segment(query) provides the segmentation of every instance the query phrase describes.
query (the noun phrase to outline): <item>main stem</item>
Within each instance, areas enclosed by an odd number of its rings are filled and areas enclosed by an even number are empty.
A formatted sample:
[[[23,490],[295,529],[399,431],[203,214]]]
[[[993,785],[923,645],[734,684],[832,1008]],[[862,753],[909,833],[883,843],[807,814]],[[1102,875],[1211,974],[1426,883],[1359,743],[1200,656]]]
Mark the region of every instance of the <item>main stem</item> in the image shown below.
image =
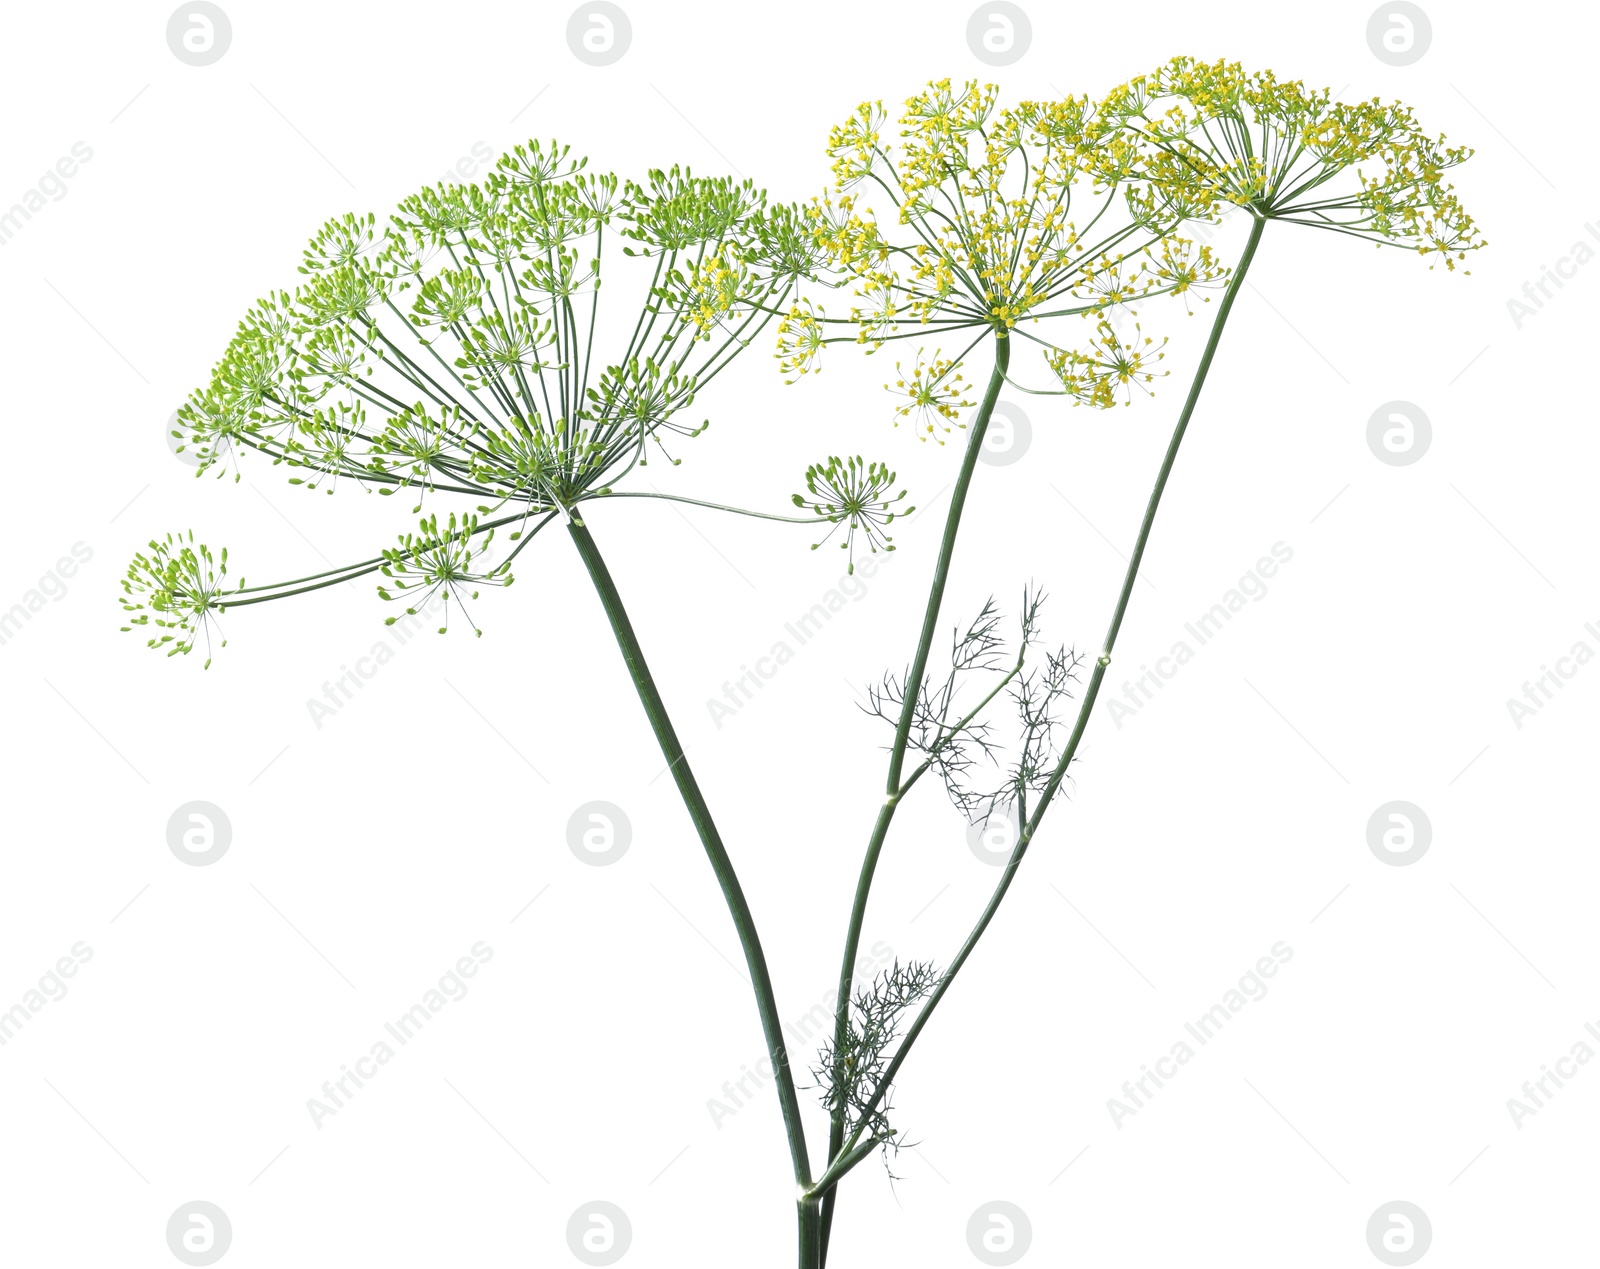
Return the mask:
[[[900,1067],[926,1023],[995,915],[1039,826],[1063,780],[1084,733],[1122,623],[1159,505],[1232,307],[1260,241],[1267,220],[1252,208],[1253,222],[1250,235],[1225,292],[1189,392],[1155,481],[1100,655],[1096,661],[1068,742],[1031,816],[1021,830],[1017,842],[987,906],[906,1035],[881,1078],[873,1096],[860,1117],[864,1123],[883,1099]],[[832,1193],[845,1169],[834,1172],[834,1164],[840,1160],[839,1150],[830,1150],[829,1169],[817,1182],[818,1190],[827,1185]]]
[[[721,888],[745,956],[774,1073],[797,1184],[803,1189],[811,1184],[809,1160],[792,1073],[790,1069],[771,980],[753,918],[733,866],[679,742],[616,587],[586,525],[574,518],[567,527],[596,589],[638,695]],[[801,1240],[803,1249],[806,1239],[805,1202],[801,1203]],[[812,1269],[802,1256],[802,1269]]]
[[[824,1253],[824,1240],[820,1212],[820,1200],[817,1195],[802,1193],[798,1203],[799,1233],[798,1237],[799,1257],[798,1261],[799,1269],[821,1269]]]
[[[1010,340],[1002,334],[995,338],[995,363],[983,398],[969,429],[969,438],[952,495],[918,644],[904,687],[902,707],[891,754],[886,793],[865,852],[854,897],[841,964],[836,1004],[835,1054],[841,1054],[845,1045],[854,973],[875,868],[902,792],[901,779],[905,754],[916,705],[935,633],[967,494],[1009,363]],[[819,1268],[825,1261],[837,1196],[837,1187],[828,1189],[822,1202]],[[843,1143],[846,1107],[843,1103],[832,1112],[827,1160],[831,1164]],[[836,1087],[841,1073],[835,1072]]]

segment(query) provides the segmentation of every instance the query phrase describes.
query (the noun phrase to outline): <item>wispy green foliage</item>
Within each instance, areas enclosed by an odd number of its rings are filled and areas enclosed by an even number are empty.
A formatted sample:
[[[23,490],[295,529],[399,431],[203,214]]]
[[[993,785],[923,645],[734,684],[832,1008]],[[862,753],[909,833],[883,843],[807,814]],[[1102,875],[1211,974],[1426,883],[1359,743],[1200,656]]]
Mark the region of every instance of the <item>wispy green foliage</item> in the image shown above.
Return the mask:
[[[899,1135],[890,1124],[891,1101],[880,1089],[907,1011],[927,998],[939,980],[939,971],[930,963],[913,961],[903,965],[897,960],[856,992],[845,1029],[822,1047],[812,1073],[819,1083],[822,1104],[845,1123],[852,1134],[861,1134],[888,1149]]]
[[[948,670],[922,676],[909,715],[906,749],[923,757],[922,767],[940,775],[951,800],[967,819],[981,823],[997,813],[1025,812],[1029,796],[1044,790],[1059,752],[1060,705],[1071,698],[1083,657],[1066,647],[1042,647],[1039,626],[1044,595],[1034,589],[1023,593],[1016,650],[1010,653],[1001,630],[1003,615],[992,597],[970,621],[951,630]],[[868,689],[867,711],[897,727],[904,712],[908,674],[889,675]],[[1012,701],[1017,721],[1010,736],[1002,735],[992,713],[1002,695]]]

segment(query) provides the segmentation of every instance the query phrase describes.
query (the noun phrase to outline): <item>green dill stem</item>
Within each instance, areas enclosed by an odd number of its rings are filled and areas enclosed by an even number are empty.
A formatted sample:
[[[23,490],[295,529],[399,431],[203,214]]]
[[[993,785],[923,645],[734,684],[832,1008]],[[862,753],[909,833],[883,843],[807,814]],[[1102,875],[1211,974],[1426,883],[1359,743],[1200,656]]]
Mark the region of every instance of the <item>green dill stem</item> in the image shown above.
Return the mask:
[[[965,501],[989,422],[1008,368],[1010,348],[1009,340],[998,334],[995,343],[995,362],[985,394],[971,426],[969,440],[952,497],[916,653],[904,687],[904,698],[891,754],[885,794],[892,798],[899,792],[899,781],[917,700],[935,633]]]
[[[886,798],[879,811],[863,861],[851,913],[840,974],[836,1004],[835,1055],[842,1055],[846,1039],[855,961],[859,948],[867,901],[877,861],[894,815],[895,801]],[[827,1155],[824,1166],[830,1169],[844,1142],[846,1104],[842,1101],[832,1114]],[[819,1267],[826,1264],[826,1250],[837,1200],[837,1186],[828,1189],[823,1196],[821,1231],[822,1253]],[[842,1073],[835,1072],[836,1088]]]
[[[1219,306],[1219,310],[1153,488],[1101,653],[1096,661],[1070,737],[1031,817],[1023,828],[1004,871],[984,911],[898,1047],[860,1119],[864,1124],[885,1096],[897,1072],[928,1019],[990,923],[1006,893],[1026,851],[1063,780],[1083,735],[1125,614],[1153,523],[1184,435],[1208,373],[1230,311],[1259,243],[1267,219],[1252,208],[1253,222],[1250,235]],[[854,1162],[849,1156],[839,1157],[839,1148],[830,1149],[830,1166],[814,1187],[834,1186]]]
[[[810,1184],[810,1167],[793,1077],[789,1066],[774,991],[753,918],[730,859],[684,754],[613,580],[586,525],[574,518],[567,526],[599,596],[644,710],[716,875],[744,951],[773,1068],[796,1181],[803,1189]]]
[[[885,798],[878,815],[861,865],[842,957],[836,1005],[835,1054],[843,1053],[856,961],[874,872],[900,797],[905,792],[900,779],[916,705],[935,633],[964,506],[989,423],[1007,372],[1010,350],[1010,338],[996,335],[994,364],[984,397],[971,424],[969,439],[952,496],[916,653],[904,685],[902,707],[892,748]],[[827,1160],[831,1164],[843,1143],[847,1107],[842,1104],[833,1111]],[[827,1245],[838,1195],[831,1188],[824,1197],[821,1225],[821,1263],[825,1263]]]
[[[599,493],[580,500],[580,502],[619,498],[650,498],[671,501],[756,518],[786,523],[804,524],[814,526],[819,523],[818,516],[803,517],[789,516],[745,509],[729,505],[682,496],[665,494],[659,492],[623,491]]]
[[[812,1194],[802,1194],[798,1200],[799,1233],[798,1238],[798,1269],[821,1269],[823,1262],[823,1241],[819,1197]]]
[[[222,599],[222,608],[236,608],[299,594],[343,583],[378,570],[389,558],[386,554],[374,558],[300,578],[258,587],[242,587],[228,593],[232,595],[245,594],[258,595],[258,598],[239,600]],[[422,543],[412,549],[396,553],[403,559],[414,558],[426,550],[454,541],[462,541],[510,523],[528,520],[531,511],[523,511],[480,524],[475,533],[441,534],[438,539]],[[534,529],[524,534],[517,549],[547,524],[556,513],[549,511]],[[296,586],[300,583],[316,583],[312,585],[301,585],[296,589],[281,589]],[[269,590],[274,594],[260,594]]]

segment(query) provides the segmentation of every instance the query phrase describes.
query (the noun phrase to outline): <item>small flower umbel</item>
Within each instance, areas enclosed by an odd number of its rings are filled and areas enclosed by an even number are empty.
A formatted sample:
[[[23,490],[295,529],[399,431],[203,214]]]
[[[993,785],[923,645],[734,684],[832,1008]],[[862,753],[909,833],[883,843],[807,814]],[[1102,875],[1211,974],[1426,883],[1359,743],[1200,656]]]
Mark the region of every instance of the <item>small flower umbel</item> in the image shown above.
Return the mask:
[[[1177,57],[1151,74],[1136,77],[1109,94],[1102,107],[1108,115],[1123,119],[1142,150],[1161,198],[1206,213],[1225,203],[1245,207],[1260,217],[1329,230],[1443,259],[1448,270],[1486,243],[1444,174],[1471,157],[1472,151],[1423,132],[1408,106],[1374,100],[1350,104],[1334,101],[1328,89],[1312,90],[1299,81],[1280,81],[1271,71],[1245,72],[1238,63]]]
[[[192,531],[186,534],[168,534],[164,540],[151,540],[148,554],[136,554],[122,583],[121,606],[133,615],[123,630],[153,625],[164,632],[150,637],[148,647],[165,648],[168,656],[192,652],[198,635],[203,633],[206,644],[205,668],[209,668],[212,659],[211,630],[223,608],[229,591],[223,582],[227,572],[227,552],[225,548],[214,554],[206,544],[194,542]],[[226,639],[219,639],[219,646],[226,646]]]
[[[1047,355],[1048,363],[1076,405],[1086,404],[1098,408],[1108,408],[1116,403],[1119,389],[1122,393],[1122,405],[1130,405],[1134,388],[1150,393],[1149,385],[1158,376],[1152,367],[1164,358],[1165,338],[1159,346],[1135,324],[1132,338],[1124,342],[1110,322],[1102,320],[1087,350],[1057,350]]]
[[[965,399],[966,386],[963,378],[952,361],[942,358],[937,350],[929,361],[919,349],[916,360],[909,370],[896,363],[897,379],[893,385],[885,385],[891,394],[907,398],[895,409],[896,427],[903,418],[912,424],[919,440],[927,440],[930,436],[941,445],[945,443],[938,433],[948,434],[959,422],[962,409],[971,407],[974,403]]]
[[[825,310],[805,299],[794,305],[779,321],[777,352],[780,372],[786,376],[785,382],[792,384],[800,377],[818,368],[819,357],[826,340],[826,333],[822,323],[826,320]]]
[[[414,600],[407,616],[439,593],[458,606],[482,587],[509,584],[511,562],[539,530],[556,519],[577,523],[584,503],[616,494],[615,485],[657,452],[676,464],[668,443],[701,434],[707,421],[685,417],[699,395],[779,312],[810,312],[798,291],[821,267],[822,252],[801,208],[772,206],[750,181],[696,176],[686,169],[653,170],[640,183],[592,172],[564,147],[533,142],[504,153],[482,185],[435,185],[404,199],[386,225],[371,214],[330,219],[305,248],[296,289],[271,293],[247,313],[208,383],[179,412],[179,435],[200,459],[199,470],[224,474],[250,453],[291,469],[290,483],[330,494],[341,488],[411,496],[413,516],[435,497],[468,499],[471,512],[429,515],[379,556],[308,577],[230,593],[228,607],[264,602],[382,572],[381,598]],[[221,594],[191,573],[209,560],[172,546],[169,555],[135,561],[134,575],[188,578],[157,589],[164,614],[200,604],[170,641],[182,652]],[[613,277],[602,322],[602,260],[608,274],[631,271],[639,283],[630,299]],[[499,526],[515,545],[493,568],[483,565],[483,551]]]
[[[477,636],[483,635],[464,606],[463,595],[476,601],[479,591],[466,587],[511,585],[514,580],[503,566],[483,571],[473,569],[473,559],[486,553],[494,536],[493,528],[479,536],[476,515],[465,516],[459,529],[453,512],[441,533],[436,514],[421,521],[419,534],[404,534],[398,547],[384,550],[381,573],[392,581],[397,592],[422,591],[406,610],[408,617],[417,615],[419,606],[427,605],[437,594],[443,596],[445,619],[438,632],[447,634],[450,604],[454,601]],[[379,595],[386,600],[393,598],[386,587],[379,586]],[[395,625],[399,618],[389,617],[384,624]]]
[[[904,490],[891,494],[897,475],[880,463],[867,463],[859,456],[842,459],[836,456],[808,468],[805,477],[810,499],[798,494],[792,496],[793,505],[810,510],[817,517],[833,526],[811,549],[817,549],[832,537],[841,525],[845,527],[845,539],[839,546],[849,552],[849,573],[854,573],[854,545],[858,533],[867,543],[871,552],[895,550],[891,537],[883,531],[898,517],[909,515],[915,507],[895,508],[907,496]]]

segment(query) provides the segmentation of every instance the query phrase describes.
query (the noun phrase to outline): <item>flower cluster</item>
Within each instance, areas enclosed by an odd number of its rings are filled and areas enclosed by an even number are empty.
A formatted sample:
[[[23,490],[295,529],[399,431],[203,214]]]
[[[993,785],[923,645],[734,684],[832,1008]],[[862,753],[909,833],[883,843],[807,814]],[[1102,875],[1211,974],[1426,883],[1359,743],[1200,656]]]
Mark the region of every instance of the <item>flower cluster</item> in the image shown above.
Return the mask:
[[[1247,72],[1237,63],[1177,57],[1151,74],[1134,78],[1111,93],[1103,104],[1162,163],[1149,165],[1159,197],[1204,212],[1224,203],[1250,208],[1259,216],[1327,229],[1441,258],[1450,269],[1485,242],[1444,175],[1473,153],[1423,132],[1409,107],[1376,99],[1350,104],[1335,101],[1327,90],[1311,90],[1298,81],[1280,81],[1271,71]]]
[[[964,399],[966,388],[963,378],[952,361],[942,358],[937,351],[927,362],[919,350],[915,363],[907,371],[900,362],[896,364],[897,380],[893,385],[885,384],[890,393],[906,399],[895,409],[895,422],[905,419],[912,423],[919,439],[924,441],[931,435],[940,445],[945,444],[936,432],[950,433],[952,426],[959,426],[960,411],[973,405],[972,401]]]
[[[147,646],[156,649],[166,647],[168,656],[191,653],[199,632],[205,635],[207,651],[205,669],[212,663],[211,630],[228,594],[237,593],[243,584],[230,593],[223,582],[228,569],[226,548],[214,554],[207,545],[195,543],[192,531],[148,542],[149,554],[136,554],[122,583],[121,606],[133,615],[123,630],[153,625],[162,632],[149,638]],[[227,646],[224,638],[218,646]]]
[[[1160,243],[1146,267],[1156,286],[1172,295],[1182,297],[1187,311],[1191,313],[1190,302],[1195,291],[1221,287],[1230,271],[1220,263],[1210,245],[1197,245],[1192,239],[1168,234]]]
[[[1058,350],[1046,355],[1048,363],[1075,405],[1089,405],[1096,408],[1109,408],[1116,404],[1121,389],[1123,405],[1130,405],[1134,387],[1151,394],[1149,386],[1158,375],[1151,367],[1164,358],[1165,339],[1158,346],[1151,337],[1144,337],[1138,323],[1131,339],[1124,341],[1108,321],[1102,320],[1086,350]]]
[[[760,281],[741,260],[726,258],[720,253],[692,263],[683,273],[673,273],[671,280],[679,286],[686,301],[685,308],[696,325],[700,338],[709,340],[717,329],[735,329],[749,314],[748,302],[761,296]]]
[[[1212,251],[1170,237],[1183,218],[1215,214],[1171,193],[1171,157],[1137,141],[1122,114],[1082,96],[1000,108],[995,86],[939,80],[906,101],[897,144],[886,139],[887,116],[880,103],[864,103],[829,136],[835,186],[807,207],[816,240],[837,272],[853,283],[857,301],[847,320],[799,319],[780,354],[791,369],[801,348],[810,369],[822,344],[852,338],[872,351],[890,341],[965,330],[999,339],[1022,336],[1042,344],[1050,355],[1072,356],[1034,331],[1046,318],[1103,314],[1161,293],[1191,296],[1227,277]],[[916,417],[921,438],[956,418],[960,393],[941,387],[962,364],[965,350],[946,362],[936,354],[930,370],[901,371],[890,392],[907,397],[894,417]],[[1104,393],[1086,393],[1080,400],[1103,405]]]
[[[381,571],[401,594],[419,589],[422,593],[405,611],[413,616],[442,591],[445,607],[445,620],[438,633],[448,631],[449,605],[453,600],[477,636],[483,634],[464,607],[463,592],[468,586],[509,586],[514,580],[503,565],[484,571],[475,570],[472,562],[486,553],[495,533],[491,527],[480,538],[477,516],[464,516],[459,526],[453,512],[441,532],[436,514],[425,518],[419,524],[420,534],[407,533],[400,538],[399,547],[384,550]],[[377,587],[380,597],[387,601],[397,598],[384,586]],[[471,589],[465,596],[476,601],[479,591]],[[393,626],[399,618],[389,617],[384,624]]]
[[[680,169],[651,172],[644,185],[591,174],[563,148],[532,143],[505,154],[482,186],[435,186],[405,199],[386,227],[370,216],[331,219],[304,252],[301,286],[271,295],[248,312],[210,382],[179,411],[180,425],[206,469],[236,460],[247,449],[313,473],[301,482],[331,490],[342,475],[368,488],[420,484],[539,509],[566,508],[639,461],[664,424],[661,382],[688,385],[676,405],[719,371],[814,268],[816,251],[797,208],[771,208],[749,182],[702,178]],[[622,237],[625,253],[653,259],[655,269],[633,337],[614,361],[594,357],[600,262],[606,237]],[[481,438],[490,431],[555,458],[536,486]]]
[[[792,306],[780,320],[777,327],[778,338],[777,351],[780,372],[787,376],[785,382],[792,383],[816,368],[825,339],[823,323],[826,319],[825,310],[805,298]]]
[[[906,496],[906,490],[891,494],[897,475],[880,463],[867,463],[858,456],[845,459],[830,457],[825,464],[814,464],[806,470],[805,477],[809,498],[798,494],[792,496],[793,503],[834,526],[811,549],[819,549],[842,524],[845,528],[845,539],[839,546],[849,552],[849,572],[854,570],[853,548],[858,533],[865,539],[872,553],[895,550],[891,539],[883,530],[898,517],[909,515],[915,507],[896,509]]]
[[[433,494],[463,495],[496,520],[431,516],[380,558],[258,590],[242,602],[257,602],[383,571],[397,594],[419,586],[460,601],[473,585],[504,584],[510,574],[470,566],[495,524],[506,524],[517,542],[611,487],[674,437],[697,436],[707,424],[682,417],[697,396],[769,321],[806,312],[797,290],[825,265],[807,216],[799,206],[774,206],[748,181],[697,176],[686,169],[653,170],[640,183],[592,172],[565,147],[533,142],[503,154],[481,185],[432,185],[404,199],[386,224],[372,214],[337,216],[319,229],[304,251],[295,288],[271,292],[247,312],[210,379],[179,411],[177,437],[205,471],[225,474],[251,452],[290,469],[290,483],[330,493],[349,484],[384,494],[410,491],[415,515]],[[199,578],[210,557],[170,544],[161,555],[136,559],[132,576],[153,593],[148,605],[179,632],[156,640],[186,652],[218,595]],[[619,314],[613,325],[628,341],[601,339],[601,261],[637,272],[636,311]],[[604,287],[608,310],[618,285]]]

